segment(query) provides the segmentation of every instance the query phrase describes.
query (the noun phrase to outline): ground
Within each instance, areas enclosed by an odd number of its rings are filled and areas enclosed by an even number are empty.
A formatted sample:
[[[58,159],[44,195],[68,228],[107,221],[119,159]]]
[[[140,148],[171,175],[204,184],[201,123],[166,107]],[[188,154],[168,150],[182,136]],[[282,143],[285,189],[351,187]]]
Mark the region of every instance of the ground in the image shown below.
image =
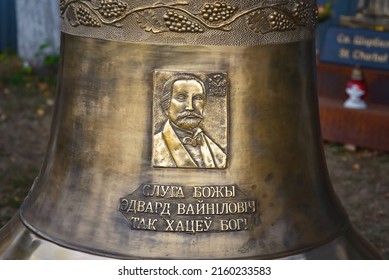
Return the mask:
[[[54,100],[56,72],[55,65],[47,65],[38,71],[32,71],[29,67],[25,68],[16,56],[6,53],[0,53],[0,228],[16,213],[28,192],[34,179],[38,174],[44,155],[48,140]],[[342,144],[330,143],[324,143],[326,159],[331,180],[335,189],[353,224],[381,253],[385,259],[389,259],[389,225],[388,221],[389,207],[389,152],[368,150],[360,148],[355,151],[347,151]]]

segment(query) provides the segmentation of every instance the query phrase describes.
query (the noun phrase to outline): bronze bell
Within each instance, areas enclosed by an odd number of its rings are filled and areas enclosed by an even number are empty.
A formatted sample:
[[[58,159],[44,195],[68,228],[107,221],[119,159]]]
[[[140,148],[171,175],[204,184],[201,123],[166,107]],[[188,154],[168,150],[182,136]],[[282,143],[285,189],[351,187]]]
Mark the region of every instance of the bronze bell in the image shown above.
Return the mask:
[[[379,254],[357,234],[351,225],[331,186],[322,150],[315,83],[315,58],[314,35],[317,13],[315,0],[254,0],[186,1],[62,0],[60,5],[62,21],[61,65],[50,139],[43,166],[18,214],[0,233],[0,257],[6,259],[91,259],[95,258],[152,259],[268,259],[275,258],[298,259],[363,259],[380,258]]]

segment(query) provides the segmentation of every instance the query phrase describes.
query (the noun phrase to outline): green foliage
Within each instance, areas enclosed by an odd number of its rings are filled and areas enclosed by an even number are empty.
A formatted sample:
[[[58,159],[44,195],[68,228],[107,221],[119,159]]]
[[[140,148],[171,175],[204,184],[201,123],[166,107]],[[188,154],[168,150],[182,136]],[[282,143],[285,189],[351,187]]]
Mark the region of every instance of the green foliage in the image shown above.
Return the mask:
[[[44,60],[44,62],[43,62],[45,66],[49,66],[53,65],[54,66],[58,66],[59,62],[59,55],[47,55]]]
[[[333,1],[328,1],[330,2],[327,2],[322,6],[319,5],[318,8],[318,21],[319,23],[324,21],[331,17],[331,10],[333,3]]]
[[[27,63],[23,63],[23,61],[19,58],[15,52],[7,51],[0,52],[0,84],[6,85],[8,88],[16,87],[31,83],[31,81],[41,82],[45,82],[50,84],[54,84],[56,80],[56,75],[58,68],[59,59],[59,55],[55,54],[44,54],[46,49],[50,47],[48,44],[42,44],[35,55],[36,57],[43,56],[43,63],[42,67],[34,68]]]
[[[34,68],[24,62],[13,52],[0,52],[0,100],[3,102],[0,114],[0,121],[15,112],[22,112],[31,111],[40,116],[45,114],[48,104],[52,104],[54,96],[57,72],[57,67],[54,61],[49,63],[49,66],[43,66],[39,68]]]
[[[0,63],[5,64],[9,63],[10,57],[12,57],[16,56],[16,53],[12,51],[6,50],[1,52],[0,53]]]
[[[32,71],[31,67],[23,67],[23,64],[16,54],[8,51],[0,52],[0,64],[1,68],[0,75],[0,82],[11,87],[14,86],[18,86],[23,84],[27,82],[28,78]]]
[[[42,57],[43,59],[43,65],[49,67],[53,67],[57,68],[59,63],[59,54],[51,54],[47,51],[49,51],[51,47],[49,44],[42,44],[39,48],[37,53],[34,55],[37,57]]]

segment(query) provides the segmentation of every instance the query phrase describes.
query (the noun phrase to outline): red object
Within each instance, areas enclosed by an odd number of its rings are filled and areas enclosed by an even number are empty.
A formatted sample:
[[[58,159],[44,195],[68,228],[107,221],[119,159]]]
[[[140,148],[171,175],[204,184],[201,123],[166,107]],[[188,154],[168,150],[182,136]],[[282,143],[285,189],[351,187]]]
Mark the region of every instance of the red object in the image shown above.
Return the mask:
[[[348,82],[354,80],[349,76],[353,69],[348,66],[321,63],[318,61],[317,68],[318,88],[320,111],[322,133],[323,139],[334,142],[353,144],[360,147],[389,151],[389,95],[387,90],[389,87],[389,71],[373,69],[364,69],[363,74],[368,94],[364,96],[368,106],[365,110],[351,110],[343,107],[346,86]]]
[[[365,93],[360,97],[363,98],[365,97],[367,93],[367,89],[366,84],[363,77],[363,73],[359,66],[357,66],[352,70],[351,79],[347,82],[346,87],[346,89],[352,88],[353,86],[357,86],[359,90],[363,91]]]
[[[351,81],[347,82],[346,89],[348,88],[352,88],[353,86],[357,86],[359,90],[363,91],[365,93],[360,97],[363,98],[366,96],[367,90],[366,86],[363,80],[349,80]]]

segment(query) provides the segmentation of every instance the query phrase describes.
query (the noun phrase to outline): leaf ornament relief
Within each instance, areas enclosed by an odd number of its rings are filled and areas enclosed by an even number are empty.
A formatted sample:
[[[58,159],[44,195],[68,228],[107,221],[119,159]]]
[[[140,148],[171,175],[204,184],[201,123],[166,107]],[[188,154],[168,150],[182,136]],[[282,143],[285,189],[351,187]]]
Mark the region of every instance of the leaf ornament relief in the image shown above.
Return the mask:
[[[130,8],[127,2],[119,0],[60,0],[61,17],[66,20],[74,27],[82,25],[91,27],[112,26],[119,28],[123,26],[124,20],[130,20],[130,15],[134,19],[138,26],[146,32],[156,33],[167,32],[190,33],[202,33],[208,30],[231,31],[235,22],[242,19],[251,32],[265,34],[271,32],[278,32],[294,30],[298,27],[315,27],[317,19],[317,10],[314,1],[300,0],[271,0],[263,1],[249,7],[241,8],[225,1],[219,1],[211,3],[205,3],[200,10],[191,10],[189,1],[157,2],[153,5],[141,6]]]
[[[135,17],[137,22],[142,29],[147,32],[158,33],[162,32],[164,31],[162,23],[159,20],[153,11],[149,10],[144,10],[134,14]]]

